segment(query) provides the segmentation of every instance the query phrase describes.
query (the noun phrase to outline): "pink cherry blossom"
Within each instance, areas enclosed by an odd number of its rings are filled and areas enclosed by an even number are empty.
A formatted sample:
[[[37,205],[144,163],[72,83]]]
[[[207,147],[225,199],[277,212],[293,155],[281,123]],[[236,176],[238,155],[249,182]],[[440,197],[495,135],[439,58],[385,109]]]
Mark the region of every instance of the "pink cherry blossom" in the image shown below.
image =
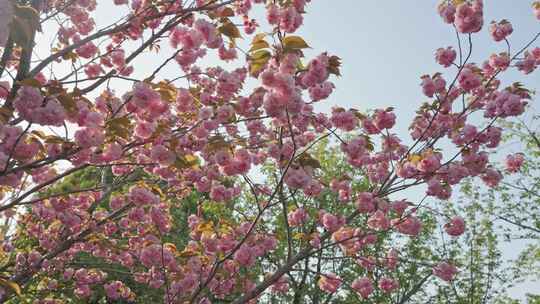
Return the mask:
[[[372,193],[367,192],[363,192],[358,194],[358,196],[356,204],[357,208],[360,212],[365,213],[372,212],[376,210],[375,201],[373,197]]]
[[[535,16],[539,21],[540,19],[540,2],[538,1],[534,1],[532,5],[533,7],[533,12]]]
[[[455,18],[454,23],[459,32],[464,33],[474,33],[480,31],[483,25],[483,16],[482,5],[478,5],[481,3],[480,0],[474,0],[472,5],[466,2],[463,3],[457,6],[455,14]]]
[[[438,277],[445,281],[449,282],[452,281],[457,272],[457,268],[453,265],[446,262],[440,262],[434,267],[433,268],[433,274]]]
[[[511,172],[509,173],[514,173],[518,172],[524,163],[525,159],[523,154],[521,153],[517,153],[515,154],[511,154],[507,155],[505,164],[506,166],[506,171]]]
[[[502,53],[498,55],[493,53],[490,57],[489,61],[489,65],[495,69],[506,70],[510,64],[510,58],[508,54],[506,53]]]
[[[112,0],[116,22],[108,23],[97,16],[101,1],[77,0],[67,6],[51,1],[33,1],[31,7],[0,0],[0,48],[5,46],[0,94],[3,103],[0,119],[0,211],[17,233],[17,238],[5,238],[0,248],[14,259],[3,268],[5,276],[25,290],[48,289],[47,298],[33,299],[31,293],[23,296],[39,304],[53,304],[61,287],[74,291],[60,296],[83,303],[104,295],[103,301],[138,302],[131,283],[154,289],[164,303],[189,302],[204,304],[225,299],[250,304],[271,297],[282,302],[290,297],[300,281],[289,275],[310,267],[303,281],[315,281],[331,302],[340,297],[342,284],[367,301],[376,288],[386,298],[408,283],[400,268],[411,265],[449,282],[456,276],[458,267],[442,261],[408,259],[405,243],[411,237],[430,238],[429,227],[443,223],[445,232],[453,238],[463,234],[467,225],[461,216],[447,216],[405,195],[420,189],[436,204],[438,200],[449,200],[462,180],[482,181],[495,188],[502,179],[498,157],[490,157],[506,137],[507,121],[520,118],[533,98],[524,75],[534,72],[540,63],[540,49],[531,43],[501,50],[477,48],[484,20],[482,0],[442,1],[437,10],[447,28],[464,44],[436,48],[435,59],[439,70],[420,72],[421,101],[408,100],[408,111],[353,101],[349,106],[332,105],[331,110],[321,102],[337,92],[337,75],[344,71],[339,54],[319,53],[302,27],[311,9],[309,0],[166,1]],[[489,24],[488,33],[495,41],[506,40],[513,31],[512,25],[506,20]],[[525,156],[517,151],[503,159],[506,173],[517,173],[524,168]],[[121,277],[102,267],[70,268],[82,256],[122,269]],[[21,36],[12,27],[37,14],[43,26]],[[335,259],[350,258],[358,274],[328,273],[334,263]],[[373,76],[388,90],[401,89],[382,75]],[[15,292],[5,286],[0,289],[0,302],[10,301]],[[395,125],[411,112],[408,133]],[[320,252],[321,258],[317,272],[309,260]],[[533,3],[534,13],[540,17],[540,2]],[[425,213],[437,215],[427,224]],[[6,46],[8,34],[16,44]]]
[[[288,215],[288,222],[291,227],[295,227],[300,226],[307,220],[308,216],[307,212],[302,208],[299,208],[294,211],[290,212]]]
[[[437,63],[438,63],[444,67],[448,67],[452,65],[452,63],[456,60],[456,56],[457,56],[456,52],[452,47],[448,47],[446,48],[440,48],[436,50],[435,56]]]
[[[529,74],[535,70],[537,68],[538,64],[537,60],[533,54],[526,51],[524,54],[524,59],[520,60],[516,63],[517,68],[525,74]]]
[[[489,168],[485,172],[481,177],[485,184],[489,186],[490,187],[496,187],[502,179],[502,177],[501,173],[497,170]]]
[[[365,299],[369,297],[369,296],[373,291],[374,290],[372,281],[369,278],[365,277],[355,279],[351,285],[352,288],[357,292]]]
[[[342,280],[334,274],[330,273],[322,275],[318,282],[318,285],[321,290],[328,293],[335,293],[341,285],[342,284]]]
[[[389,293],[399,288],[399,282],[394,279],[385,277],[379,280],[379,288],[385,293]]]
[[[253,254],[252,249],[247,246],[241,246],[238,250],[234,255],[234,259],[241,265],[247,267],[252,265],[255,261],[255,257]]]
[[[464,233],[465,229],[465,223],[464,219],[458,216],[454,216],[448,223],[446,223],[444,227],[446,232],[450,235],[455,237],[460,235]]]
[[[412,236],[416,236],[420,233],[422,228],[422,224],[421,222],[417,217],[413,216],[407,216],[406,218],[402,220],[398,219],[396,221],[396,227],[399,232],[405,234]]]
[[[444,22],[450,24],[454,22],[456,9],[454,5],[445,1],[440,4],[438,8],[439,15],[440,15]]]
[[[128,195],[130,201],[137,205],[154,205],[158,203],[159,202],[159,198],[148,189],[141,187],[132,187]]]
[[[513,31],[512,24],[506,20],[503,20],[499,22],[498,23],[493,21],[490,26],[489,29],[491,35],[494,40],[498,42],[499,41],[506,39]]]
[[[466,91],[470,91],[476,88],[481,85],[481,80],[480,76],[475,73],[471,67],[467,67],[469,68],[464,68],[459,75],[458,80],[460,85],[462,89]]]

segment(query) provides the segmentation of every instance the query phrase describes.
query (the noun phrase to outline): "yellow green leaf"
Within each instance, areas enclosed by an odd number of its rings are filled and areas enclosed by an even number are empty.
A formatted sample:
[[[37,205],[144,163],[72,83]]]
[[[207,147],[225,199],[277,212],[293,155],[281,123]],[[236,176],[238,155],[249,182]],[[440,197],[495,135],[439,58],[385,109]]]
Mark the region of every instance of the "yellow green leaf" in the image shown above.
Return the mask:
[[[158,186],[154,184],[148,186],[152,192],[160,197],[165,197],[165,195],[159,186]]]
[[[197,256],[197,252],[187,249],[185,249],[176,256],[178,256],[183,258],[187,258],[195,256]]]
[[[79,56],[74,52],[68,52],[64,54],[63,53],[62,58],[65,60],[72,60],[70,61],[75,62]]]
[[[297,162],[302,166],[316,168],[321,168],[320,162],[316,159],[312,157],[309,153],[303,153],[297,160]]]
[[[339,57],[335,56],[331,56],[329,59],[329,64],[327,69],[329,73],[339,76],[341,76],[340,72],[341,60]]]
[[[19,296],[21,296],[21,290],[20,286],[16,283],[7,279],[1,278],[0,279],[0,285],[7,287],[11,289]]]
[[[413,154],[408,157],[409,162],[410,162],[415,165],[423,158],[419,155],[417,154]]]
[[[60,94],[62,95],[58,95],[57,98],[60,103],[63,107],[68,113],[73,114],[77,112],[77,106],[75,101],[71,95],[72,94]]]
[[[41,86],[42,86],[40,82],[34,78],[27,78],[22,80],[21,81],[20,79],[19,84],[23,86],[28,86],[36,88],[41,88]]]
[[[196,230],[199,232],[214,232],[214,230],[213,223],[209,221],[207,222],[203,222],[198,225]]]
[[[35,130],[31,131],[31,134],[40,139],[44,140],[49,136],[47,135],[42,131],[38,130]]]
[[[224,137],[220,135],[216,135],[216,136],[211,137],[208,142],[206,149],[208,153],[216,152],[223,149],[228,149],[230,148],[230,144],[226,141]]]
[[[296,233],[293,235],[293,239],[300,240],[304,239],[307,236],[303,233]]]
[[[181,156],[177,156],[173,166],[179,170],[189,168],[196,168],[198,165],[198,159],[196,156],[192,155],[185,155]]]
[[[254,43],[260,41],[264,41],[264,38],[268,35],[265,33],[258,33],[260,34],[256,34],[253,39],[252,43]]]
[[[131,124],[129,118],[126,116],[122,116],[124,117],[120,117],[109,120],[106,124],[106,130],[109,136],[118,136],[125,139],[129,139],[131,135]]]
[[[262,69],[270,59],[271,57],[271,53],[267,50],[258,50],[251,55],[250,70],[250,74],[254,74]]]
[[[165,81],[161,81],[156,85],[152,85],[160,94],[162,100],[169,102],[174,102],[176,99],[177,92],[176,88],[172,85]]]
[[[252,61],[263,61],[266,63],[271,57],[271,53],[267,50],[260,50],[255,52],[250,56],[250,57]]]
[[[164,242],[163,247],[167,249],[173,253],[176,253],[177,251],[177,249],[175,245],[171,243],[165,243]]]
[[[12,20],[10,28],[10,33],[13,38],[15,43],[21,47],[25,47],[32,43],[33,38],[35,30],[40,30],[39,13],[35,9],[30,6],[23,6],[15,5],[15,15]]]
[[[8,107],[4,106],[0,107],[0,122],[5,123],[7,123],[12,116],[13,114],[13,110]]]
[[[67,141],[63,138],[58,136],[47,136],[44,141],[45,143],[54,144],[61,144],[66,142]]]
[[[253,41],[252,46],[249,51],[249,52],[253,52],[262,49],[269,48],[270,46],[266,41],[262,40],[260,41],[254,42]]]
[[[364,137],[367,143],[366,142],[366,147],[368,151],[372,151],[374,150],[374,146],[373,142],[369,136],[365,135],[364,136]]]
[[[351,109],[353,108],[349,109],[349,111],[351,111],[359,120],[363,120],[367,118],[367,116],[356,109]]]
[[[218,16],[221,17],[230,17],[234,16],[234,12],[232,8],[228,7],[226,7],[219,11]]]
[[[267,35],[264,33],[260,33],[255,35],[251,44],[252,46],[250,50],[250,52],[265,48],[269,48],[271,46],[264,40]]]
[[[223,23],[223,25],[218,28],[218,31],[224,35],[232,39],[238,38],[242,38],[239,30],[236,25],[234,25],[231,21],[227,20]]]
[[[283,45],[285,49],[294,50],[309,48],[309,46],[301,37],[297,36],[288,36],[283,39]]]

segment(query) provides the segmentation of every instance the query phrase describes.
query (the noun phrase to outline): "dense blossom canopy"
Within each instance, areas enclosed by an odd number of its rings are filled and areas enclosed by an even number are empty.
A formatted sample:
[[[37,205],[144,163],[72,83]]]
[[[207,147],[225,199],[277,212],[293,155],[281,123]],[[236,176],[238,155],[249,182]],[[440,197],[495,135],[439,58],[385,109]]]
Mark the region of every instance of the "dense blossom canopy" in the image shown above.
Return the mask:
[[[340,75],[340,54],[321,53],[309,59],[303,54],[309,43],[296,34],[303,21],[309,0],[275,1],[256,0],[196,1],[115,0],[106,4],[130,11],[109,25],[97,24],[93,17],[97,0],[0,0],[0,45],[3,49],[0,65],[0,190],[2,215],[12,222],[2,242],[1,271],[7,274],[0,289],[0,300],[12,299],[37,278],[45,278],[47,291],[71,288],[75,297],[85,300],[101,289],[110,300],[134,301],[141,295],[130,289],[134,281],[159,291],[164,303],[211,303],[223,298],[233,303],[255,302],[268,294],[287,294],[296,280],[293,271],[316,271],[318,288],[331,295],[346,289],[367,300],[375,291],[390,295],[401,286],[395,275],[402,260],[398,243],[378,243],[385,235],[419,236],[425,223],[417,213],[424,203],[389,199],[406,189],[425,184],[427,197],[450,199],[453,186],[468,177],[477,177],[493,188],[503,177],[490,162],[488,150],[498,147],[504,132],[495,122],[523,114],[532,94],[517,81],[504,84],[499,78],[506,70],[517,69],[524,75],[533,72],[540,63],[540,48],[534,46],[538,34],[524,47],[493,54],[480,63],[470,61],[474,36],[486,25],[494,41],[507,41],[514,30],[509,20],[486,23],[483,0],[442,0],[437,13],[467,44],[437,48],[432,59],[441,65],[441,72],[420,77],[420,89],[426,99],[413,118],[398,117],[391,107],[369,111],[334,107],[330,113],[318,113],[315,106],[329,98],[336,87],[331,81]],[[331,248],[336,248],[366,270],[354,278],[340,276],[328,267],[313,268],[307,260]],[[332,176],[311,151],[327,137],[336,144],[351,170],[346,174]],[[442,281],[451,281],[459,270],[451,261],[441,257],[421,263]],[[46,58],[33,58],[34,41],[45,26],[56,28],[51,51]],[[119,266],[129,276],[119,279],[98,268],[76,266],[82,255]],[[150,50],[166,54],[166,59],[156,63],[151,74],[138,78],[136,60]],[[89,169],[100,169],[91,186],[56,187],[68,178]],[[463,217],[438,217],[449,237],[459,237],[467,229]],[[174,221],[175,213],[188,200],[197,200],[179,230]],[[518,172],[524,157],[515,153],[506,159],[506,171]],[[392,131],[397,119],[411,119],[409,134],[397,134]],[[159,74],[166,65],[177,65],[178,79],[164,79]],[[273,172],[259,182],[252,176],[269,164]],[[59,292],[56,297],[36,298],[35,303],[54,303],[66,296]],[[214,56],[227,65],[207,66],[205,59]],[[540,2],[536,1],[530,18],[540,18]],[[265,11],[267,20],[254,20],[253,11]],[[215,209],[226,209],[228,216],[212,217]],[[170,241],[181,232],[187,238],[181,242]],[[381,275],[373,276],[373,268],[381,269]],[[454,148],[440,150],[441,142]],[[247,50],[238,45],[249,42]]]

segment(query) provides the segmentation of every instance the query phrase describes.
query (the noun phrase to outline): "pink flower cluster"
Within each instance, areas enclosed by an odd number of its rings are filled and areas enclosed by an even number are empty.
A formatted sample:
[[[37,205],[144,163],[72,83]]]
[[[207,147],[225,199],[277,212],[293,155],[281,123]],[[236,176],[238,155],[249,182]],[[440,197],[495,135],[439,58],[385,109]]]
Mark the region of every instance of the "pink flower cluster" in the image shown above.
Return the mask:
[[[523,153],[515,153],[517,154],[513,154],[507,155],[505,164],[506,166],[506,171],[511,173],[515,173],[518,172],[523,165],[525,161],[525,157],[524,157]]]
[[[334,274],[333,273],[329,273],[329,274],[322,275],[318,282],[318,285],[320,289],[328,293],[335,293],[341,285],[342,284],[342,280]]]
[[[38,89],[31,87],[25,86],[18,91],[18,95],[14,102],[14,107],[19,113],[21,117],[30,122],[42,125],[58,126],[62,126],[67,116],[65,109],[56,98],[45,98]]]
[[[445,93],[446,85],[446,81],[438,74],[431,77],[427,75],[421,76],[422,82],[421,84],[423,92],[427,97],[432,97],[436,94],[440,94]]]
[[[448,67],[453,64],[455,60],[457,55],[455,50],[451,47],[446,47],[448,48],[440,48],[436,50],[435,56],[437,63],[438,63],[444,67]]]
[[[293,6],[281,8],[275,5],[270,6],[267,11],[267,20],[269,24],[277,26],[284,31],[290,33],[294,33],[303,23],[303,17],[301,13],[304,11],[305,2],[310,2],[305,0],[295,0]]]
[[[540,64],[540,48],[536,46],[536,48],[531,51],[532,52],[526,51],[525,50],[524,57],[524,58],[516,62],[516,64],[517,68],[525,74],[529,74],[535,70]]]
[[[72,278],[75,282],[75,287],[74,292],[76,296],[82,299],[89,298],[91,295],[91,285],[100,284],[105,278],[106,274],[98,270],[89,269],[83,268],[75,270],[71,269],[67,269],[64,272],[64,277],[66,280]]]
[[[357,279],[352,282],[351,287],[352,288],[361,295],[364,299],[369,297],[369,296],[373,291],[374,290],[372,281],[368,278],[367,277],[363,277]]]
[[[533,12],[535,16],[539,21],[540,19],[540,1],[535,1],[532,3],[533,11]]]
[[[452,236],[459,236],[464,233],[465,229],[465,223],[464,219],[458,216],[454,216],[447,224],[445,224],[444,228],[447,233]]]
[[[446,262],[440,262],[434,267],[433,268],[433,274],[438,277],[445,281],[450,282],[458,272],[456,267],[453,265]]]
[[[452,3],[445,1],[439,6],[439,13],[440,15],[446,23],[453,23],[460,33],[475,33],[480,31],[484,23],[483,16],[483,0],[474,0],[471,5],[467,0],[455,7]]]
[[[121,282],[119,281],[114,281],[103,285],[108,298],[112,300],[127,299],[132,299],[134,296],[130,289]]]
[[[505,39],[511,34],[512,34],[513,30],[512,24],[506,20],[500,20],[502,21],[498,22],[493,21],[490,26],[489,29],[490,33],[492,37],[496,42],[501,41]]]
[[[308,218],[308,215],[304,208],[298,208],[288,214],[288,222],[291,227],[296,227],[300,226],[306,222]]]

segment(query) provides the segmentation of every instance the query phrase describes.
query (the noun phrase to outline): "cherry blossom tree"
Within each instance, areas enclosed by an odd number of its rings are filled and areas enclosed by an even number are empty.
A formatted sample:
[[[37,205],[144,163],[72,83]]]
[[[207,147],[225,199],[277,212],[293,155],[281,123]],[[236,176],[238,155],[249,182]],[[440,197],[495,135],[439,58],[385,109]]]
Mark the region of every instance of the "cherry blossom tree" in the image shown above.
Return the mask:
[[[83,302],[102,289],[110,301],[136,301],[137,295],[127,286],[129,280],[148,287],[166,303],[252,303],[272,298],[276,294],[287,298],[304,283],[320,288],[315,303],[352,295],[361,299],[385,295],[398,303],[409,300],[396,292],[403,283],[399,279],[400,243],[380,241],[394,236],[416,238],[427,222],[420,214],[427,198],[450,199],[453,187],[466,177],[477,177],[493,188],[502,179],[486,150],[497,147],[505,130],[495,124],[523,114],[532,94],[518,82],[503,83],[499,77],[511,68],[530,74],[540,65],[540,48],[534,46],[540,33],[533,33],[530,42],[515,49],[509,41],[514,28],[506,19],[487,25],[493,39],[508,47],[504,53],[494,53],[479,64],[471,61],[474,38],[484,25],[484,1],[442,1],[437,11],[459,40],[434,51],[434,59],[441,64],[441,72],[420,77],[421,90],[428,101],[420,105],[407,134],[393,133],[396,117],[392,107],[365,112],[337,107],[329,113],[316,112],[317,104],[325,101],[334,91],[333,78],[340,76],[341,58],[325,52],[308,59],[303,52],[310,44],[296,34],[310,1],[218,0],[116,0],[106,5],[118,7],[118,19],[99,25],[92,15],[98,4],[95,0],[0,0],[0,79],[1,118],[0,133],[0,181],[2,197],[0,208],[5,222],[2,243],[1,301],[16,301],[18,296],[46,304],[61,300],[63,288],[68,288]],[[450,258],[433,256],[430,260],[412,261],[418,269],[445,282],[451,281],[459,270]],[[319,143],[329,138],[350,168],[347,174],[324,165],[314,151]],[[375,271],[341,276],[322,255],[330,250]],[[96,268],[74,266],[81,256],[93,257],[122,268],[123,279],[115,279]],[[435,217],[450,237],[458,237],[467,229],[463,218]],[[59,290],[49,298],[42,298],[32,281],[62,276],[62,281],[47,280],[47,290]],[[83,173],[98,174],[99,178],[63,189],[58,185]],[[426,198],[416,202],[400,195],[406,189],[426,186]],[[181,227],[172,225],[172,216],[188,202],[192,204]],[[36,45],[49,37],[50,51],[45,57],[35,55]],[[173,79],[162,78],[163,68],[176,66],[179,76]],[[256,177],[264,166],[271,166],[273,174],[260,181]],[[303,302],[309,295],[302,292],[291,295],[297,304]],[[155,65],[147,75],[140,75],[138,66]],[[539,18],[540,2],[534,1],[532,18]],[[255,11],[265,11],[266,19],[253,19]],[[162,61],[150,60],[152,52],[165,56]],[[175,234],[183,232],[186,240],[173,242]],[[219,65],[207,66],[213,56],[219,58]],[[314,281],[302,281],[310,273]]]

